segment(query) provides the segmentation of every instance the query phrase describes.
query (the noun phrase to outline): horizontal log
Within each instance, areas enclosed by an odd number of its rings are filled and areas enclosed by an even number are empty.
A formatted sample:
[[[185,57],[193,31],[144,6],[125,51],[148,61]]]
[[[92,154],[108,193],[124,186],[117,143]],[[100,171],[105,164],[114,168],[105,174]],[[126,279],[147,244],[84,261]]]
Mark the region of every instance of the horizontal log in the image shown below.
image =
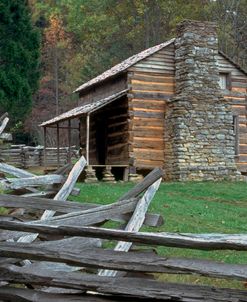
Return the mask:
[[[133,66],[131,69],[134,70],[149,70],[150,72],[154,71],[155,72],[173,72],[175,70],[174,66],[170,65],[171,66],[167,66],[164,64],[156,64],[150,63],[149,65],[149,62],[144,62],[146,63],[137,63],[134,68]]]
[[[150,253],[132,252],[128,253],[120,251],[106,250],[95,248],[96,245],[100,246],[100,241],[95,239],[89,239],[75,237],[75,238],[60,240],[54,242],[50,241],[43,243],[34,244],[12,243],[1,243],[0,248],[0,256],[3,257],[44,261],[63,263],[74,266],[83,267],[120,270],[118,271],[141,272],[148,273],[197,274],[209,277],[234,279],[247,281],[247,265],[237,264],[227,264],[220,262],[206,260],[179,258],[164,258]]]
[[[132,110],[134,110],[134,108],[143,109],[155,109],[162,110],[164,113],[165,108],[165,104],[163,100],[157,101],[145,100],[133,99],[131,103]]]
[[[167,74],[161,73],[163,74],[156,74],[154,75],[149,73],[141,72],[134,72],[133,74],[129,73],[128,78],[129,76],[130,82],[133,81],[151,82],[164,83],[173,83],[175,82],[175,78],[169,73]]]
[[[162,139],[159,140],[161,141],[144,140],[145,138],[142,137],[141,140],[136,140],[140,138],[138,137],[135,137],[135,139],[133,143],[132,142],[133,147],[137,149],[140,148],[152,149],[159,150],[164,150],[164,144]]]
[[[128,138],[128,134],[129,133],[126,132],[122,133],[122,135],[117,135],[119,136],[109,138],[108,141],[108,145],[110,146],[115,145],[117,144],[126,142],[127,144]]]
[[[174,70],[172,70],[168,69],[170,70],[165,69],[167,70],[159,69],[154,69],[142,67],[130,67],[129,71],[132,72],[141,72],[139,73],[143,72],[152,74],[160,74],[164,73],[165,74],[169,74],[174,77],[175,77],[175,73]]]
[[[76,226],[85,225],[92,225],[105,222],[105,221],[110,219],[121,214],[129,213],[134,211],[136,206],[137,200],[135,199],[128,200],[122,200],[112,204],[106,205],[101,205],[101,206],[82,211],[75,212],[61,215],[50,218],[46,220],[38,220],[27,223],[37,224],[41,223],[49,225],[72,225]]]
[[[127,131],[128,129],[128,125],[127,120],[124,126],[123,124],[109,128],[108,129],[108,133],[109,135],[114,133],[122,131],[123,133],[123,131]]]
[[[107,156],[110,163],[111,161],[111,156],[122,154],[123,154],[125,160],[126,160],[124,164],[124,165],[128,166],[128,161],[129,163],[128,156],[128,145],[127,143],[121,146],[118,145],[120,144],[114,145],[107,151]]]
[[[81,211],[99,207],[101,206],[101,204],[87,203],[81,203],[69,201],[70,202],[60,200],[56,200],[44,198],[32,197],[23,197],[14,195],[0,194],[0,206],[4,207],[13,208],[17,208],[22,207],[26,209],[36,209],[43,210],[48,209],[62,213],[68,213]],[[147,212],[144,224],[148,226],[161,226],[163,223],[163,219],[161,215],[148,213]],[[124,221],[128,221],[130,214],[125,214],[117,213],[111,220],[123,222]]]
[[[155,126],[159,127],[163,127],[164,123],[164,117],[160,118],[147,118],[135,117],[131,120],[130,121],[130,128],[132,124],[133,125],[137,127],[155,127]]]
[[[138,90],[149,90],[154,92],[154,93],[159,91],[162,92],[167,92],[174,91],[174,87],[173,85],[165,84],[161,85],[157,84],[147,84],[143,83],[143,84],[138,83],[133,83],[131,88],[132,88],[133,91]]]
[[[108,140],[111,140],[112,138],[122,136],[120,137],[125,136],[127,135],[127,131],[126,130],[128,129],[120,129],[120,131],[116,132],[108,133]]]
[[[35,301],[44,302],[72,302],[70,301],[77,302],[120,302],[120,300],[116,298],[116,299],[110,298],[112,299],[105,298],[99,295],[94,294],[92,295],[89,294],[87,295],[79,293],[78,294],[74,293],[70,294],[65,292],[70,291],[64,289],[65,293],[52,293],[24,288],[4,287],[0,287],[0,294],[1,298],[9,302],[31,302]],[[128,299],[128,302],[136,302],[136,299]]]
[[[155,77],[144,75],[134,75],[131,79],[131,83],[134,84],[146,84],[144,83],[153,84],[167,84],[174,85],[175,83],[174,78],[170,76],[165,76],[165,75],[161,77]]]
[[[0,183],[3,185],[7,189],[18,189],[27,187],[38,186],[54,184],[62,183],[64,181],[64,177],[60,175],[47,175],[43,176],[39,176],[22,178],[18,179],[14,178],[8,178]]]
[[[163,167],[164,163],[164,161],[161,157],[160,161],[159,159],[155,160],[146,159],[138,158],[135,161],[135,166],[138,168],[145,168],[150,170],[156,167]]]
[[[7,164],[5,163],[0,163],[0,171],[7,173],[19,178],[25,178],[34,177],[35,175],[29,172],[15,167]]]
[[[160,119],[164,118],[164,113],[163,111],[157,112],[143,111],[145,110],[141,111],[138,111],[134,109],[133,108],[132,113],[135,117],[139,117],[154,118],[162,118]]]
[[[246,88],[244,87],[236,87],[232,86],[231,91],[234,92],[241,93],[245,93],[246,92]]]
[[[238,170],[242,172],[247,172],[247,163],[236,163]]]
[[[98,276],[73,272],[69,273],[65,272],[59,272],[59,273],[47,270],[43,271],[32,270],[27,268],[22,268],[11,265],[7,265],[1,268],[0,275],[0,280],[15,283],[27,283],[35,285],[59,287],[80,290],[90,290],[105,294],[113,294],[119,296],[127,296],[131,298],[143,298],[151,300],[149,299],[158,299],[162,301],[178,301],[182,302],[195,301],[223,301],[227,302],[232,301],[237,301],[246,302],[247,298],[246,291],[227,289],[218,289],[206,286],[190,285],[171,283],[160,282],[152,280],[148,280],[137,278],[125,278],[121,277],[115,278]]]
[[[52,253],[57,253],[57,259],[60,252],[61,251],[71,250],[72,245],[73,247],[73,252],[80,254],[82,250],[94,248],[98,248],[102,246],[102,242],[100,239],[92,238],[71,237],[69,238],[59,240],[43,241],[35,243],[18,243],[14,242],[8,243],[1,243],[1,245],[4,249],[4,246],[9,245],[13,248],[14,246],[19,247],[34,249],[42,251],[47,250],[49,255],[49,251],[52,251]],[[15,255],[10,252],[9,254],[3,251],[2,256],[8,258],[0,258],[0,265],[3,264],[10,263],[19,262],[19,259],[30,259],[37,260],[41,257],[30,256],[22,258],[22,256],[18,257],[18,250]],[[44,257],[42,261],[48,261],[58,263],[60,262],[69,263],[65,261],[55,261],[55,257],[52,261],[52,257]],[[9,259],[13,257],[15,259]]]
[[[173,60],[171,58],[164,60],[164,56],[160,57],[156,57],[155,55],[150,57],[149,57],[143,60],[142,60],[135,65],[135,66],[139,67],[140,66],[147,66],[162,67],[166,68],[167,67],[173,67],[174,69],[174,64],[171,63],[174,63],[174,57]]]
[[[119,240],[136,243],[173,247],[206,250],[232,250],[247,251],[247,234],[202,234],[180,233],[168,233],[164,232],[160,233],[133,232],[129,232],[118,230],[112,230],[103,228],[87,227],[56,226],[49,226],[42,224],[30,224],[18,222],[0,221],[0,229],[27,232],[55,235],[70,236],[88,237],[106,239],[115,240]]]
[[[173,96],[170,94],[160,93],[156,93],[140,92],[136,93],[138,92],[131,94],[128,95],[129,98],[136,99],[153,99],[157,100],[159,99],[163,100],[167,100]]]
[[[237,80],[233,81],[232,82],[232,88],[241,88],[245,89],[246,92],[247,87],[247,83],[244,83]]]
[[[50,197],[54,196],[57,192],[58,191],[52,190],[54,191],[50,190],[44,191],[38,191],[37,189],[37,192],[27,193],[20,195],[23,197]],[[33,188],[26,188],[27,190],[31,190]]]
[[[140,131],[140,127],[139,129],[132,130],[134,131],[132,132],[135,137],[142,137],[159,138],[163,139],[164,135],[164,130],[162,129],[141,129]],[[131,133],[131,132],[132,131],[128,132]]]

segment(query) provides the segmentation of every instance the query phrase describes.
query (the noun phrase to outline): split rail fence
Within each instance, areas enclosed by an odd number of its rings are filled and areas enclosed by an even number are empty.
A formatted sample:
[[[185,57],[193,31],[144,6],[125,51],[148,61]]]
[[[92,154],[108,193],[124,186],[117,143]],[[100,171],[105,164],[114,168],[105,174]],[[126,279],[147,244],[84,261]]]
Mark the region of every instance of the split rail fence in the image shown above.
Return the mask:
[[[41,166],[57,166],[58,151],[57,148],[46,148],[45,152],[43,146],[38,146],[32,147],[34,146],[18,145],[12,145],[8,147],[2,147],[0,150],[0,156],[3,161],[7,163],[15,166],[21,168],[25,168]],[[59,147],[59,164],[64,165],[70,161],[70,153],[72,160],[78,158],[77,151],[78,151],[76,147],[72,146],[69,151],[69,147]]]
[[[178,301],[191,302],[208,301],[247,302],[247,290],[226,289],[204,286],[161,282],[154,279],[152,274],[166,273],[171,274],[196,274],[216,278],[234,279],[243,281],[247,281],[247,265],[228,264],[205,260],[181,258],[169,258],[160,256],[152,251],[154,246],[160,246],[208,250],[224,250],[247,251],[247,235],[239,234],[193,234],[141,232],[140,228],[144,225],[155,227],[163,225],[163,218],[158,214],[153,214],[146,212],[160,184],[163,170],[155,169],[138,184],[113,203],[108,205],[81,203],[66,201],[86,163],[83,156],[74,166],[62,186],[53,199],[28,196],[0,195],[0,206],[9,209],[16,214],[2,217],[0,221],[0,296],[2,301],[35,301],[44,302],[57,300],[61,302],[70,301],[98,302],[117,301]],[[110,229],[103,226],[108,221],[124,224],[119,228]],[[32,220],[33,215],[41,212],[40,219]],[[26,214],[24,218],[18,214],[19,207]],[[110,249],[105,240],[109,240],[115,246]]]

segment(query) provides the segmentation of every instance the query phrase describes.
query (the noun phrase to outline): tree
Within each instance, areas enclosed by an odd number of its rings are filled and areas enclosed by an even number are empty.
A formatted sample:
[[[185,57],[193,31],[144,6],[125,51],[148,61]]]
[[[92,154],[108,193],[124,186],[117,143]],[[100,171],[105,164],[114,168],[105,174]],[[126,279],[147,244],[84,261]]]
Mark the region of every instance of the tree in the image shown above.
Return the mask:
[[[219,43],[221,50],[227,54],[230,57],[237,63],[246,68],[247,68],[247,21],[246,23],[247,15],[247,0],[218,0],[212,4],[212,19],[218,23],[219,29]]]
[[[38,87],[39,75],[39,65],[40,47],[39,34],[33,27],[31,21],[31,17],[27,1],[25,0],[1,0],[0,5],[0,111],[6,111],[9,113],[12,126],[14,126],[22,122],[31,108],[32,102],[32,96]]]
[[[45,32],[46,44],[46,48],[51,54],[52,59],[53,63],[54,87],[55,94],[56,108],[56,115],[60,114],[59,113],[59,82],[58,84],[59,78],[59,64],[58,60],[60,53],[61,50],[65,50],[68,45],[66,38],[65,31],[64,31],[62,22],[57,15],[52,14],[50,17],[50,24],[49,28],[47,28]]]

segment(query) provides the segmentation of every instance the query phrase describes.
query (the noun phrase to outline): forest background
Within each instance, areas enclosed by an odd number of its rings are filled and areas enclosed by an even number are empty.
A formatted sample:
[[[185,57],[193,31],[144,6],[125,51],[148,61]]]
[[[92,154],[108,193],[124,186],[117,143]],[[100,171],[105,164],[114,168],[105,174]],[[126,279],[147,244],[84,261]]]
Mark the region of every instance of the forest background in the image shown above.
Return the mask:
[[[0,0],[2,4],[10,1],[21,2],[28,6],[30,21],[34,30],[39,33],[40,53],[38,72],[33,79],[34,83],[32,93],[32,102],[27,110],[16,120],[13,113],[13,121],[11,130],[15,135],[16,142],[23,142],[31,144],[43,144],[42,131],[38,125],[42,122],[72,108],[77,105],[78,96],[72,93],[79,85],[130,56],[152,46],[163,42],[175,36],[176,24],[185,19],[192,19],[218,22],[219,48],[240,65],[245,68],[247,67],[247,0],[97,0]],[[0,31],[0,43],[3,37],[3,31]],[[0,59],[0,66],[4,62]],[[25,103],[25,97],[21,101]],[[0,94],[2,88],[0,83]]]

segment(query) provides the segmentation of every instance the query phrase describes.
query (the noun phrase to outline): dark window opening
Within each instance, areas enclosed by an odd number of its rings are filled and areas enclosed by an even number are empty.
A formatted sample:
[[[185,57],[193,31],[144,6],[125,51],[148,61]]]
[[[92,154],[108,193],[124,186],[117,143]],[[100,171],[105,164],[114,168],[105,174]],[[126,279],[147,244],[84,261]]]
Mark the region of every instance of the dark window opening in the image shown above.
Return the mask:
[[[221,89],[226,90],[231,90],[231,73],[221,72],[219,74],[219,85]]]

